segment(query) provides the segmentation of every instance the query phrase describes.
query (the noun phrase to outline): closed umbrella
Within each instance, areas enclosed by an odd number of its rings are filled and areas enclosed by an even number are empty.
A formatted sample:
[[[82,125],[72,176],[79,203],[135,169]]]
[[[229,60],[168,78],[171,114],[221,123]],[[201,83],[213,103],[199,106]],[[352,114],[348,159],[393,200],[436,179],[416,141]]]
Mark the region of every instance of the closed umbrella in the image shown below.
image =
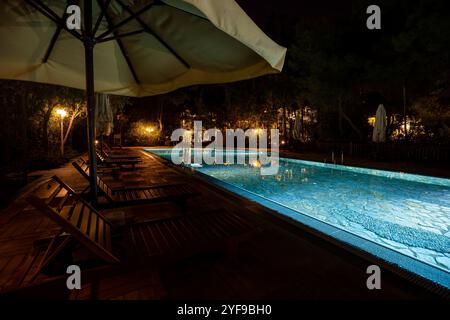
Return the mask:
[[[269,39],[233,0],[67,0],[5,0],[0,7],[0,78],[42,82],[86,89],[88,110],[88,128],[91,190],[96,200],[95,141],[94,117],[95,113],[94,80],[96,92],[135,96],[145,96],[163,93],[185,86],[196,84],[221,83],[247,79],[281,71],[287,50]],[[66,24],[66,7],[71,4],[80,4],[82,15],[82,30],[69,30]]]
[[[96,134],[103,136],[103,135],[108,136],[112,133],[114,120],[113,115],[109,99],[109,95],[98,93],[96,95]]]
[[[302,128],[301,127],[301,111],[299,110],[298,109],[295,113],[295,118],[293,130],[293,138],[296,140],[301,141],[302,137],[301,132]]]
[[[373,130],[372,140],[377,143],[386,141],[386,130],[387,124],[386,111],[383,105],[384,104],[380,104],[378,108],[376,113],[375,122]]]
[[[100,142],[101,140],[100,147],[102,153],[103,151],[103,137],[108,136],[112,133],[114,120],[113,117],[113,113],[110,105],[109,96],[106,94],[100,93],[96,93],[96,111],[95,116],[96,122],[95,120],[96,126],[96,136],[100,136]]]

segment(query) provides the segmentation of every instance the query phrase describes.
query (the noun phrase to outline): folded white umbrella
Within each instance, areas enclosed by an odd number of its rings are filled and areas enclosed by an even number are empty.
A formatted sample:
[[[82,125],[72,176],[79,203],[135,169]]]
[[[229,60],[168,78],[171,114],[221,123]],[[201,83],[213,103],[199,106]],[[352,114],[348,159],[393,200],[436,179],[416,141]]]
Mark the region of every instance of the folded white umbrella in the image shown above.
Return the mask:
[[[105,94],[97,93],[96,96],[96,115],[95,113],[96,121],[96,135],[102,135],[109,136],[112,132],[114,125],[114,117],[109,100],[109,96]]]
[[[41,82],[87,90],[89,133],[89,154],[91,166],[91,189],[95,196],[95,157],[94,134],[95,104],[94,91],[105,93],[133,96],[145,96],[165,93],[188,85],[238,81],[281,71],[287,50],[269,39],[233,0],[68,0],[3,0],[0,9],[0,38],[2,45],[0,52],[0,78]],[[65,10],[70,3],[81,6],[83,30],[67,30]]]
[[[386,130],[387,124],[386,111],[383,105],[384,104],[380,104],[377,110],[375,120],[375,125],[374,125],[372,138],[373,142],[385,142],[386,140]]]

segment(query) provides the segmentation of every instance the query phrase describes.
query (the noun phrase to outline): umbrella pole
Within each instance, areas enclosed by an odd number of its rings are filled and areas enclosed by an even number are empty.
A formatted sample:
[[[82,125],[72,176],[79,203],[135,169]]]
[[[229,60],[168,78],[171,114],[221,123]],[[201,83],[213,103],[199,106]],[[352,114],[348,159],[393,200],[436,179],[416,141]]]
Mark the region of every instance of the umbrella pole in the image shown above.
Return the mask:
[[[97,201],[97,184],[95,138],[95,103],[94,80],[93,55],[94,43],[94,38],[92,32],[92,4],[91,0],[84,0],[84,18],[85,36],[83,40],[85,51],[85,63],[86,85],[87,102],[88,128],[88,149],[90,177],[90,183],[91,201],[95,204]]]

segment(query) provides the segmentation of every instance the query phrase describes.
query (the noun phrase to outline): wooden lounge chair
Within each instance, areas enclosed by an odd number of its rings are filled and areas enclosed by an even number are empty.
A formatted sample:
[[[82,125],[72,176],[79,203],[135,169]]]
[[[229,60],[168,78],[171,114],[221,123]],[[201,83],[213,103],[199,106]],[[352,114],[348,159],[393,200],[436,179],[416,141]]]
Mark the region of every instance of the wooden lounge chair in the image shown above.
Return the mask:
[[[124,206],[136,204],[142,204],[160,202],[172,202],[178,205],[183,209],[185,208],[187,199],[200,195],[200,192],[199,192],[187,184],[183,183],[165,183],[148,186],[119,189],[112,188],[99,176],[97,176],[97,183],[100,194],[107,199],[109,203],[115,206],[121,205]],[[89,167],[83,159],[79,159],[79,160],[72,163],[72,164],[85,179],[89,181]]]
[[[119,156],[138,156],[141,154],[135,150],[124,148],[120,146],[121,147],[112,147],[108,145],[104,140],[101,146],[102,146],[102,150],[106,151],[110,156],[116,155]]]
[[[100,146],[102,147],[97,146],[97,151],[99,151],[105,159],[106,158],[117,159],[121,158],[128,159],[141,159],[140,155],[134,151],[130,151],[123,149],[123,151],[113,150],[105,143],[104,143]]]
[[[102,155],[105,159],[114,159],[112,160],[119,159],[129,159],[134,160],[139,159],[140,161],[141,157],[139,155],[120,153],[110,153],[104,149],[102,150],[98,150]]]
[[[103,141],[101,146],[109,152],[126,152],[128,151],[120,146],[116,147],[111,147],[107,142]]]
[[[105,167],[116,167],[131,166],[134,170],[136,165],[142,162],[143,161],[139,158],[107,158],[102,155],[100,151],[97,150],[96,153],[97,157],[98,165]]]
[[[160,220],[129,224],[116,228],[112,222],[94,208],[59,178],[55,176],[39,186],[36,191],[29,195],[27,201],[58,225],[61,229],[51,240],[47,247],[39,251],[35,250],[17,274],[15,288],[32,283],[41,273],[48,266],[65,250],[69,249],[69,242],[81,245],[93,255],[90,265],[80,261],[74,261],[73,255],[67,264],[88,265],[92,266],[92,260],[99,262],[103,261],[110,265],[136,267],[144,262],[151,267],[174,261],[197,254],[224,249],[235,250],[240,241],[260,230],[259,224],[239,214],[222,210],[218,210],[166,218]],[[42,193],[50,196],[42,198]],[[71,251],[76,248],[72,244]]]

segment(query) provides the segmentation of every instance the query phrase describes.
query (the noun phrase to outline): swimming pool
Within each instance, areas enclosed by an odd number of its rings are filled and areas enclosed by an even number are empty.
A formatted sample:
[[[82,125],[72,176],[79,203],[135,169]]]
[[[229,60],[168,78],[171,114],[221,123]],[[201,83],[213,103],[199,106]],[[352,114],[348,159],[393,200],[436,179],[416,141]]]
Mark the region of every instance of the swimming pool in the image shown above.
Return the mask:
[[[278,174],[271,176],[262,176],[258,167],[250,165],[208,165],[196,166],[195,170],[211,178],[213,182],[276,210],[283,214],[340,240],[354,245],[379,257],[449,288],[450,288],[450,179],[446,179],[394,172],[329,164],[285,158],[280,158]],[[170,161],[170,149],[147,149],[149,151]]]

